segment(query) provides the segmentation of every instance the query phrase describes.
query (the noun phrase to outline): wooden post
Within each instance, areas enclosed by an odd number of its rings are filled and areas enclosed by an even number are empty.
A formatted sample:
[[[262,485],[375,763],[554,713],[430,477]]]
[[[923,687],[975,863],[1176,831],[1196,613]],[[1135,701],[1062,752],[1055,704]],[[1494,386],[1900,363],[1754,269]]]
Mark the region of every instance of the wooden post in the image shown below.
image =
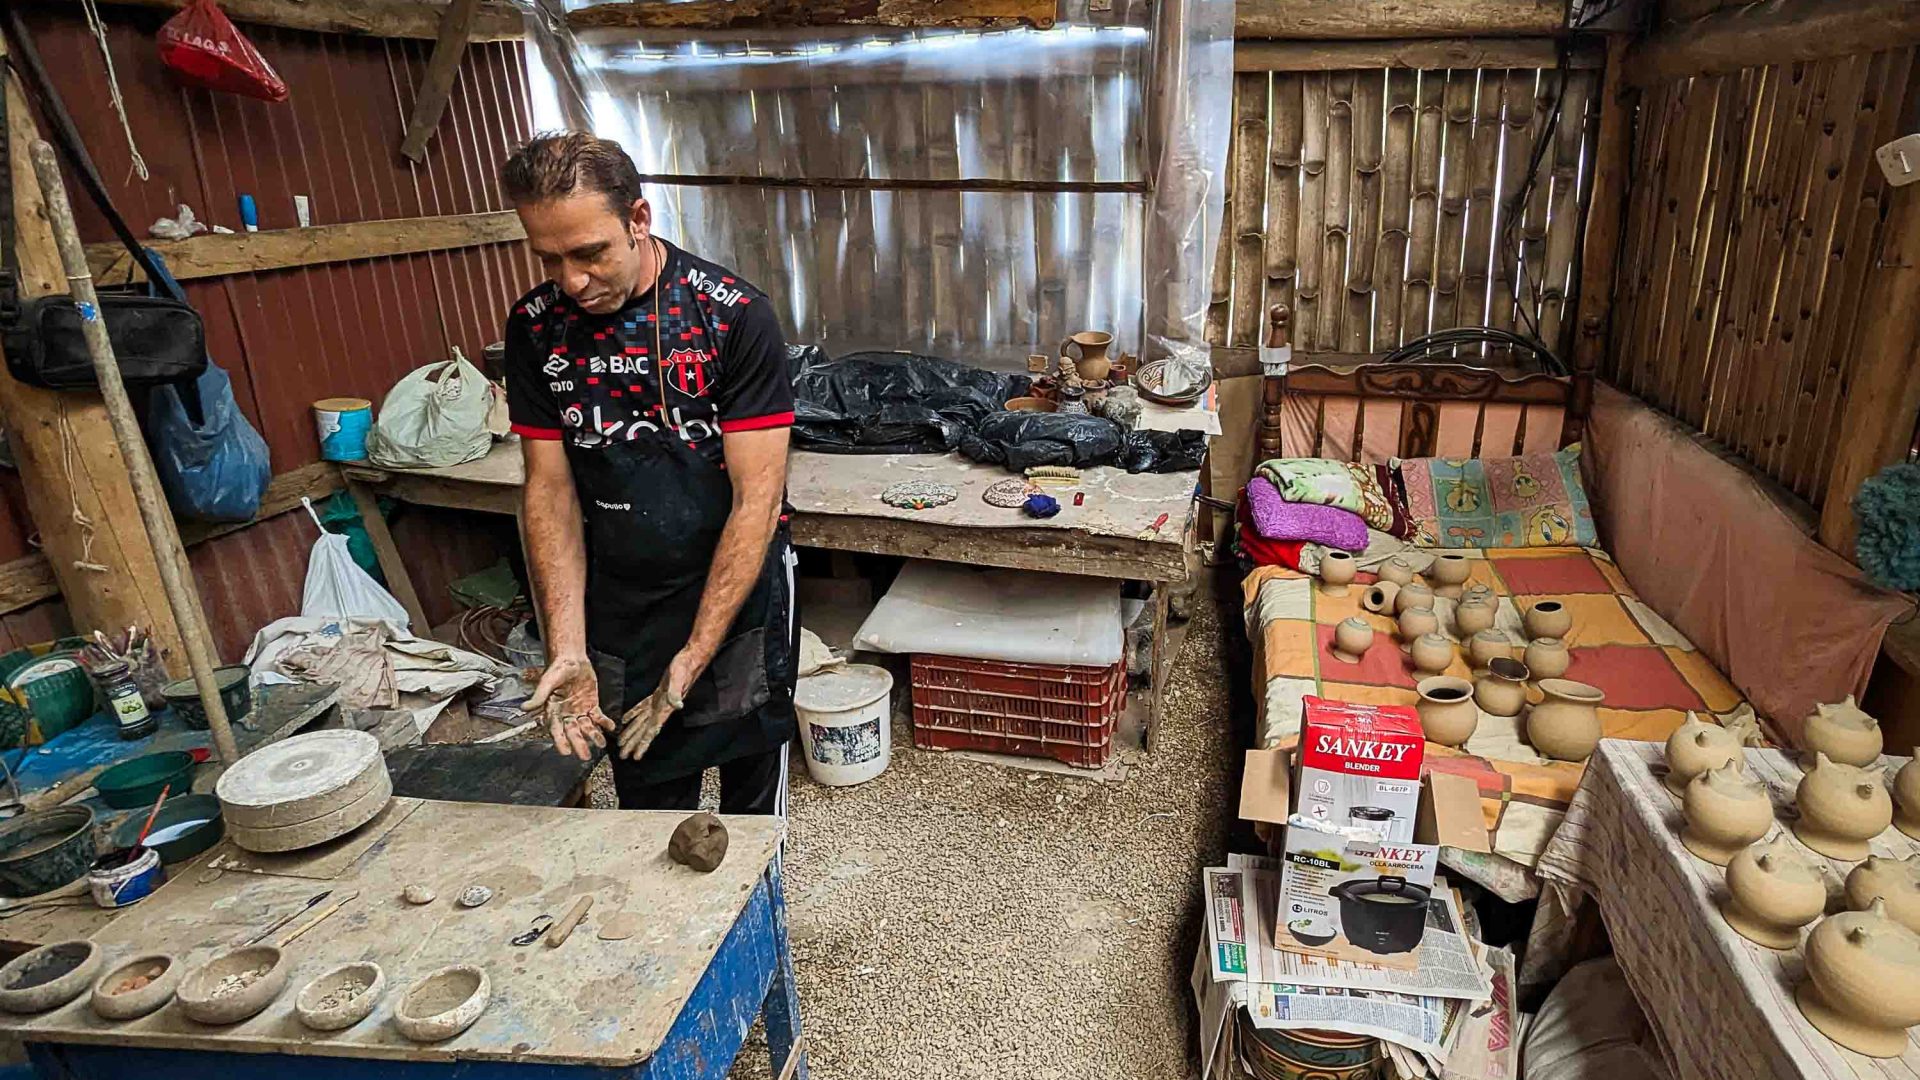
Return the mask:
[[[478,0],[451,0],[441,18],[440,28],[408,122],[401,149],[402,155],[416,162],[423,160],[426,146],[443,115],[469,41]]]
[[[0,367],[0,414],[15,452],[29,508],[54,577],[76,627],[113,630],[135,625],[148,629],[174,677],[185,675],[187,654],[182,634],[165,599],[155,558],[141,528],[128,472],[97,393],[47,391],[20,383]],[[28,104],[14,76],[4,76],[13,204],[1,211],[15,214],[15,251],[22,298],[65,292],[65,282],[28,150],[38,136]],[[0,57],[7,51],[0,39]]]
[[[1609,345],[1612,303],[1631,147],[1629,120],[1634,92],[1625,84],[1622,67],[1628,44],[1627,34],[1609,35],[1600,101],[1599,130],[1595,145],[1594,176],[1576,286],[1578,315],[1572,362],[1573,395],[1564,431],[1569,442],[1583,437],[1585,419],[1591,404],[1592,382]],[[1579,126],[1581,118],[1563,115],[1560,123]]]

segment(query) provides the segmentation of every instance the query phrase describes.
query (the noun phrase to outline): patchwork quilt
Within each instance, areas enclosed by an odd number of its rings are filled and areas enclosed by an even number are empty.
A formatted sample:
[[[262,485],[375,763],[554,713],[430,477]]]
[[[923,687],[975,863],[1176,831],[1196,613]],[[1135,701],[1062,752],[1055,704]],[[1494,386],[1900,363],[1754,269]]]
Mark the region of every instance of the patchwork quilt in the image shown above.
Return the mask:
[[[1728,680],[1687,639],[1638,598],[1607,554],[1593,547],[1469,549],[1473,582],[1485,582],[1500,596],[1496,626],[1523,642],[1521,612],[1540,600],[1559,600],[1573,616],[1568,678],[1592,684],[1606,693],[1600,713],[1606,737],[1663,742],[1691,711],[1734,729],[1752,744],[1762,742],[1754,712]],[[1243,581],[1246,621],[1255,654],[1256,698],[1261,702],[1261,737],[1264,747],[1288,745],[1299,733],[1304,694],[1357,702],[1415,704],[1418,675],[1398,643],[1393,620],[1361,609],[1360,598],[1373,575],[1363,573],[1342,598],[1322,594],[1315,579],[1281,567],[1259,567]],[[1494,852],[1530,868],[1560,822],[1585,765],[1544,759],[1520,738],[1519,720],[1482,714],[1475,736],[1460,750],[1427,744],[1429,767],[1476,780]],[[1376,641],[1358,664],[1345,663],[1331,653],[1335,624],[1356,614],[1376,628]],[[1451,601],[1439,597],[1435,605],[1444,632],[1458,640]],[[1460,654],[1447,673],[1471,678],[1468,661]],[[1539,690],[1529,687],[1530,700],[1539,701]]]

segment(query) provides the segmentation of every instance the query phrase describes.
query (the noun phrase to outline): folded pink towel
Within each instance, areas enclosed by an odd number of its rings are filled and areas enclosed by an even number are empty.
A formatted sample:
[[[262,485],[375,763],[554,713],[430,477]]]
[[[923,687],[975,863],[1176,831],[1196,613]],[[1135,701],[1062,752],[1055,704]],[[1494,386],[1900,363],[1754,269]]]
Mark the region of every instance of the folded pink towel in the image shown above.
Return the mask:
[[[1251,518],[1256,532],[1267,539],[1310,541],[1353,552],[1365,551],[1368,543],[1368,524],[1358,513],[1334,506],[1286,502],[1270,481],[1262,477],[1254,477],[1249,483],[1246,492]]]

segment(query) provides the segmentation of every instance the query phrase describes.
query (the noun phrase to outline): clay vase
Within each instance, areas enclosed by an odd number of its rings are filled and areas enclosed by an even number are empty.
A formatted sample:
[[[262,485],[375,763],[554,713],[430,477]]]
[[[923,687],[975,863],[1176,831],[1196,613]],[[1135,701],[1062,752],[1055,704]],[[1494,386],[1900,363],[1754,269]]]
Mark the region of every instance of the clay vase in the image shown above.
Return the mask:
[[[1470,663],[1477,672],[1488,668],[1492,660],[1499,658],[1512,658],[1512,643],[1506,632],[1496,629],[1487,629],[1476,633],[1469,639],[1468,646]]]
[[[1395,599],[1395,614],[1403,614],[1413,608],[1434,608],[1434,594],[1431,587],[1415,582],[1400,587]]]
[[[1437,555],[1427,570],[1426,576],[1438,595],[1456,599],[1462,598],[1464,584],[1471,572],[1471,562],[1463,555],[1449,553]]]
[[[1481,710],[1493,716],[1510,717],[1519,715],[1526,701],[1526,681],[1529,674],[1524,664],[1508,656],[1491,658],[1485,671],[1475,672],[1475,702]]]
[[[1413,640],[1410,647],[1410,656],[1415,670],[1425,674],[1438,674],[1445,671],[1452,663],[1455,655],[1452,640],[1436,632],[1429,632]]]
[[[1893,784],[1893,794],[1898,804],[1894,823],[1904,834],[1920,840],[1920,748],[1915,748],[1912,759],[1896,773]]]
[[[1683,803],[1684,825],[1681,837],[1683,844],[1697,856],[1715,865],[1726,866],[1735,855],[1764,836],[1774,823],[1774,813],[1765,786],[1742,776],[1737,764],[1730,764],[1698,774],[1688,785]]]
[[[1866,912],[1844,912],[1823,920],[1808,937],[1805,948],[1807,979],[1796,988],[1795,999],[1803,1015],[1812,1025],[1839,1045],[1873,1058],[1900,1057],[1908,1045],[1907,1028],[1920,1023],[1920,936],[1887,917],[1884,901],[1875,901]]]
[[[1347,595],[1350,585],[1357,573],[1357,565],[1351,553],[1337,550],[1329,550],[1323,555],[1320,565],[1321,592],[1325,595],[1336,597]]]
[[[1796,794],[1799,816],[1793,827],[1795,835],[1810,848],[1828,857],[1848,861],[1859,861],[1868,855],[1867,842],[1891,825],[1892,802],[1877,772],[1835,762],[1823,753],[1816,753],[1814,766],[1801,778]]]
[[[1073,359],[1073,367],[1082,381],[1102,381],[1108,379],[1112,366],[1108,351],[1113,341],[1112,334],[1102,331],[1086,330],[1072,335],[1061,342],[1060,355]],[[1069,348],[1077,349],[1079,357],[1070,357]]]
[[[1910,930],[1920,933],[1920,853],[1900,859],[1870,855],[1850,872],[1844,885],[1848,907],[1854,910],[1866,910],[1876,898],[1885,902],[1888,916]]]
[[[1524,628],[1529,639],[1548,637],[1564,639],[1573,627],[1571,615],[1560,601],[1544,600],[1538,602],[1525,612],[1523,619]]]
[[[1527,723],[1527,740],[1541,753],[1557,760],[1580,762],[1590,757],[1603,732],[1596,708],[1605,699],[1601,690],[1588,684],[1559,678],[1538,679],[1537,684],[1544,695],[1543,701],[1529,708]]]
[[[1783,835],[1766,844],[1757,844],[1742,850],[1730,860],[1725,871],[1729,895],[1720,908],[1728,925],[1745,938],[1771,949],[1788,950],[1799,945],[1799,929],[1822,914],[1827,901],[1827,889],[1818,869],[1807,862]]]
[[[1390,581],[1380,581],[1367,588],[1361,599],[1361,605],[1366,611],[1390,616],[1394,614],[1395,603],[1400,586]]]
[[[1431,607],[1422,606],[1403,610],[1398,621],[1399,635],[1403,643],[1403,649],[1410,652],[1412,644],[1424,635],[1436,634],[1439,628],[1439,619]]]
[[[1358,664],[1364,654],[1373,643],[1375,632],[1372,626],[1356,615],[1343,620],[1336,626],[1333,644],[1333,653],[1339,659],[1351,664]]]
[[[1556,637],[1539,637],[1531,641],[1524,651],[1523,658],[1536,680],[1547,679],[1557,679],[1564,675],[1570,666],[1570,655],[1563,640]]]
[[[1493,628],[1497,615],[1497,610],[1494,605],[1477,599],[1464,598],[1454,607],[1454,618],[1456,635],[1463,640],[1470,639],[1474,634]]]
[[[1420,699],[1416,706],[1426,740],[1448,746],[1461,746],[1474,734],[1479,718],[1479,710],[1474,700],[1474,685],[1466,679],[1449,676],[1434,676],[1420,680],[1416,688]]]
[[[1841,703],[1819,705],[1806,720],[1802,740],[1807,753],[1825,753],[1831,760],[1843,764],[1863,767],[1872,765],[1879,756],[1883,747],[1882,734],[1877,720],[1857,707],[1850,694]]]
[[[1682,795],[1692,778],[1707,770],[1733,762],[1743,762],[1743,753],[1738,737],[1725,728],[1701,721],[1690,711],[1687,720],[1671,734],[1666,744],[1667,774],[1665,782],[1670,791]]]
[[[1392,556],[1377,571],[1378,580],[1392,583],[1398,586],[1403,586],[1413,582],[1414,570],[1411,562],[1401,556]]]

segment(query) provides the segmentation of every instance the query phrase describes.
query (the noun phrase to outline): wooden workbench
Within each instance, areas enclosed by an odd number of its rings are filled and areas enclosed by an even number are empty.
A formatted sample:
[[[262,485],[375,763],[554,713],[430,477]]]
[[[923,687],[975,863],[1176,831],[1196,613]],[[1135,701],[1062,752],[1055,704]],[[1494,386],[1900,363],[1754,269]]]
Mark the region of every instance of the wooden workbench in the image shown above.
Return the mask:
[[[292,974],[283,993],[262,1014],[232,1026],[211,1027],[184,1018],[176,1001],[137,1021],[105,1022],[82,999],[44,1015],[0,1019],[0,1031],[26,1042],[43,1075],[96,1078],[228,1075],[339,1076],[346,1058],[410,1063],[394,1075],[723,1077],[762,1006],[777,1075],[799,1037],[777,853],[781,824],[773,817],[729,817],[731,844],[724,864],[708,875],[667,860],[667,838],[684,815],[397,800],[384,817],[387,831],[344,866],[326,845],[269,873],[234,871],[180,876],[94,935],[113,961],[155,948],[173,952],[192,966],[264,928],[320,891],[358,896],[289,947]],[[411,983],[445,964],[480,964],[492,982],[491,1004],[472,1029],[441,1044],[415,1044],[394,1030],[393,1009]],[[369,1018],[341,1033],[310,1032],[293,1014],[294,999],[305,982],[339,963],[364,959],[382,964],[389,987]],[[509,943],[543,914],[558,919],[583,894],[595,898],[585,921],[560,948]],[[597,937],[606,919],[623,910],[641,917],[639,933],[618,942]],[[489,885],[497,895],[483,907],[460,910],[450,899],[471,882]],[[406,904],[399,894],[412,882],[431,886],[441,899],[422,908]],[[209,864],[224,863],[225,844],[210,852]]]

